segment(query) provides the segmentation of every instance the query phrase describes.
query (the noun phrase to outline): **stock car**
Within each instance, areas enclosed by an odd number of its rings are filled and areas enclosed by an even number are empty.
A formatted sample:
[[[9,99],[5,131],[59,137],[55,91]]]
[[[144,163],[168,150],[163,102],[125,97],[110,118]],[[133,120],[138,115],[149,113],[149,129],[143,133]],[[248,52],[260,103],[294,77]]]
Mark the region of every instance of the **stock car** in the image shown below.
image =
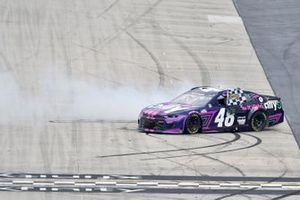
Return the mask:
[[[284,111],[283,111],[281,99],[275,96],[262,95],[249,91],[245,91],[239,88],[231,88],[223,90],[211,87],[195,87],[177,97],[169,102],[149,106],[141,110],[138,119],[138,129],[142,132],[150,133],[154,132],[159,133],[164,133],[177,134],[184,133],[193,134],[201,132],[214,132],[239,131],[245,128],[248,130],[261,131],[267,127],[273,126],[284,121]]]

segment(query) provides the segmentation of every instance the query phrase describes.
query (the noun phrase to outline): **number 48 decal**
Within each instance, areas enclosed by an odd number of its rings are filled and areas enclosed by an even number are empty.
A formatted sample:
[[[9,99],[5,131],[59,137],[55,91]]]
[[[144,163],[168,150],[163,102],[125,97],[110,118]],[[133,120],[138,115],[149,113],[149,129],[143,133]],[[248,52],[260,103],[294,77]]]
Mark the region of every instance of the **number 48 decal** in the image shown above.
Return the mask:
[[[228,114],[228,111],[227,114],[225,108],[221,108],[219,112],[216,117],[214,122],[219,124],[216,126],[219,127],[224,127],[222,126],[228,127],[232,126],[234,122],[235,118],[234,119],[234,114]],[[226,112],[226,117],[225,115]]]

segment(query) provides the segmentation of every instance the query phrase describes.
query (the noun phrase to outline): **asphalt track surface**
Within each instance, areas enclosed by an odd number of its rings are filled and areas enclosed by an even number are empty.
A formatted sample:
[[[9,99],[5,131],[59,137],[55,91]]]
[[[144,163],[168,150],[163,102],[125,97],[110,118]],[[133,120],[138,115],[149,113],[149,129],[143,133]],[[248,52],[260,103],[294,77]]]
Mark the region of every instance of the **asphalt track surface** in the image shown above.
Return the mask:
[[[0,199],[179,199],[201,198],[206,199],[299,199],[299,150],[287,122],[260,133],[246,132],[211,134],[181,135],[144,134],[137,131],[136,116],[125,117],[115,114],[125,109],[116,104],[116,108],[104,114],[116,116],[112,119],[107,119],[92,112],[101,104],[95,103],[87,116],[85,110],[78,112],[79,106],[70,110],[66,108],[80,97],[87,96],[79,105],[94,103],[89,100],[105,98],[117,103],[114,96],[91,96],[86,91],[103,91],[103,87],[112,91],[122,92],[124,88],[133,88],[140,92],[134,94],[135,99],[150,91],[171,91],[176,94],[179,86],[192,85],[207,85],[227,87],[236,86],[266,94],[274,94],[251,44],[243,23],[231,0],[176,1],[172,0],[144,1],[67,1],[13,0],[1,2],[0,28],[1,92],[5,91],[0,102],[1,113],[0,140]],[[131,97],[124,95],[119,97],[122,101],[126,101],[130,107],[135,106],[130,104]]]
[[[268,0],[264,1],[260,0],[235,0],[238,10],[244,22],[259,59],[276,94],[281,97],[284,103],[286,114],[299,147],[300,145],[300,127],[299,118],[300,116],[298,99],[299,101],[300,87],[299,77],[300,75],[300,58],[299,60],[300,45],[299,41],[300,31],[299,21],[300,15],[300,2],[296,0]]]

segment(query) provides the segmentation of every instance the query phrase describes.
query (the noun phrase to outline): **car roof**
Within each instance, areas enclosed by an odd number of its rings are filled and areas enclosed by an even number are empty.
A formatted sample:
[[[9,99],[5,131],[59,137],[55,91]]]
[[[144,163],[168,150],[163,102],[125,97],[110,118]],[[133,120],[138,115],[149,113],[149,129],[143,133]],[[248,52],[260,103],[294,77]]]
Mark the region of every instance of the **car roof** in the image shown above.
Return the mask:
[[[250,91],[243,90],[237,87],[235,88],[229,88],[221,89],[213,87],[207,86],[197,86],[199,87],[195,87],[190,90],[190,91],[197,92],[204,94],[210,95],[225,94],[223,93],[231,90],[240,90],[246,93],[249,93]]]
[[[211,95],[215,95],[219,93],[220,92],[221,92],[223,91],[217,88],[206,86],[201,86],[199,87],[195,87],[190,90],[191,91],[199,93]]]

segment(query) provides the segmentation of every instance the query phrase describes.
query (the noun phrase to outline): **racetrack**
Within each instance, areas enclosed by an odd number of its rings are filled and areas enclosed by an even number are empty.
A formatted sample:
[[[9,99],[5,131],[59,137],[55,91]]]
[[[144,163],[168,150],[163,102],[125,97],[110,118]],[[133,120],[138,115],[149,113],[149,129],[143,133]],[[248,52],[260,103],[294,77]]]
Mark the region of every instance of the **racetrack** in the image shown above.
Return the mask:
[[[0,197],[4,199],[120,199],[150,199],[149,193],[141,191],[137,194],[131,189],[150,189],[152,198],[174,199],[203,198],[269,199],[286,195],[291,199],[299,197],[293,195],[299,193],[298,181],[294,181],[291,189],[283,188],[288,182],[282,177],[299,177],[300,168],[299,150],[287,122],[259,133],[249,132],[185,135],[144,134],[137,131],[137,111],[148,103],[165,100],[193,86],[208,85],[219,87],[237,86],[265,94],[273,93],[249,40],[243,24],[231,0],[214,0],[188,1],[182,0],[132,1],[82,1],[12,0],[1,2],[0,31],[0,87],[3,98],[0,103],[0,119],[1,164]],[[111,181],[111,177],[118,175],[115,183],[95,184],[99,193],[91,193],[73,190],[75,183],[63,183],[72,190],[60,193],[50,189],[56,187],[55,180],[66,174],[71,174],[73,182],[79,176],[102,175],[97,178],[86,178],[95,181]],[[181,181],[178,176],[192,176],[191,180],[199,188],[201,184],[215,184],[214,190],[210,187],[185,193],[182,189]],[[135,182],[117,184],[125,179],[119,175],[138,177],[138,181],[145,182],[145,178],[139,176],[154,176],[140,186]],[[35,185],[38,173],[38,180],[49,181],[51,188],[45,192],[39,189],[47,186],[39,184],[36,191],[25,192]],[[159,187],[164,176],[169,176],[173,185],[162,191]],[[268,192],[261,184],[274,183],[270,187],[273,192]],[[250,190],[242,191],[241,184],[250,184]],[[232,180],[228,177],[246,177],[245,179]],[[199,180],[195,177],[209,177],[209,180]],[[129,194],[115,194],[111,188],[117,188],[117,192]],[[148,188],[152,181],[158,182],[150,187],[154,190]],[[14,172],[25,176],[11,176]],[[258,177],[270,177],[259,181]],[[84,189],[95,186],[81,186]],[[225,183],[234,185],[223,187]],[[224,187],[227,191],[218,191]],[[61,181],[69,180],[63,177]],[[255,177],[252,181],[248,177]],[[216,180],[216,176],[222,177]]]

